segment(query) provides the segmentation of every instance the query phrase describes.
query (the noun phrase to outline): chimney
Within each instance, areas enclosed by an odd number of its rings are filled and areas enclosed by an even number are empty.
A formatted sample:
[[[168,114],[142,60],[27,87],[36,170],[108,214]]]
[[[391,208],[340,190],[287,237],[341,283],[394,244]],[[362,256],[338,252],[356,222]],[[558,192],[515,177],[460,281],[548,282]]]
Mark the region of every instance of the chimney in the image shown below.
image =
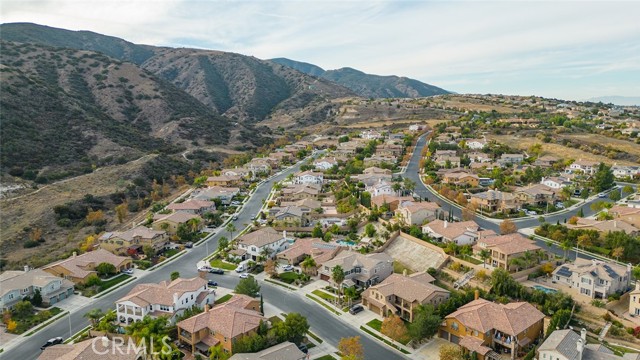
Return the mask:
[[[29,265],[24,265],[24,272],[29,272],[30,268]]]
[[[77,252],[74,251],[72,254],[72,258],[76,258],[77,256]]]
[[[407,269],[403,269],[403,276],[407,277],[408,275]]]
[[[581,331],[581,339],[582,339],[585,344],[586,342],[586,336],[587,332],[586,328],[582,328]]]
[[[576,347],[577,349],[578,355],[576,359],[577,360],[582,360],[584,347],[584,342],[581,337],[580,339],[578,339]]]
[[[283,230],[283,234],[282,232],[283,236],[283,237],[286,241],[287,237],[287,233],[286,230]]]
[[[210,304],[207,303],[206,305],[205,303],[204,310],[205,313],[209,311],[210,309]]]
[[[617,228],[617,221],[614,220],[613,222],[614,228]]]
[[[173,301],[174,305],[178,304],[179,302],[179,298],[178,293],[173,293]]]
[[[446,219],[444,222],[444,228],[447,228],[448,226],[448,222]]]
[[[474,292],[474,300],[478,300],[479,298],[479,291],[477,288]]]
[[[109,340],[106,336],[102,336],[104,337],[101,337],[101,343],[104,348],[108,348],[109,346]]]

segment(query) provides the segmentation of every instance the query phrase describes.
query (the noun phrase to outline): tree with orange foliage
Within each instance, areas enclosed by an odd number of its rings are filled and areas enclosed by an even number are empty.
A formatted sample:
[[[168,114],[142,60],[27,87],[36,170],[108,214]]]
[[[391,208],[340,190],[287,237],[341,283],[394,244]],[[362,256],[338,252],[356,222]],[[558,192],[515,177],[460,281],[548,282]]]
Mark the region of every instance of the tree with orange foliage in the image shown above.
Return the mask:
[[[502,235],[511,234],[517,232],[517,227],[514,222],[508,219],[506,219],[501,222],[500,226],[500,234]]]
[[[37,228],[32,229],[31,233],[29,235],[30,239],[34,241],[40,241],[42,238],[42,231],[41,229],[36,227]]]
[[[463,209],[462,210],[462,217],[463,221],[470,221],[475,219],[476,213],[475,215],[476,208],[474,204],[470,203]]]
[[[339,341],[338,348],[339,351],[342,355],[342,360],[364,360],[364,352],[363,347],[360,341],[360,336],[355,336],[353,337],[343,338]]]
[[[381,333],[395,340],[402,343],[408,339],[408,330],[403,321],[398,315],[392,315],[384,319],[381,326]]]
[[[568,221],[568,223],[572,225],[576,225],[579,219],[577,216],[572,216]]]
[[[116,215],[119,222],[119,223],[123,223],[126,218],[128,214],[128,204],[125,202],[121,204],[116,206],[115,209]]]
[[[94,211],[89,211],[86,217],[86,222],[89,224],[94,224],[103,220],[104,218],[104,214],[102,210],[98,210]]]
[[[17,322],[13,320],[9,320],[6,325],[6,327],[7,331],[11,333],[15,331],[17,327]]]
[[[466,206],[468,202],[466,197],[464,193],[460,192],[457,196],[456,198],[456,202],[461,205],[464,206]]]
[[[95,245],[95,240],[96,240],[94,235],[90,235],[86,237],[84,241],[82,241],[79,245],[80,251],[85,252],[92,251]]]

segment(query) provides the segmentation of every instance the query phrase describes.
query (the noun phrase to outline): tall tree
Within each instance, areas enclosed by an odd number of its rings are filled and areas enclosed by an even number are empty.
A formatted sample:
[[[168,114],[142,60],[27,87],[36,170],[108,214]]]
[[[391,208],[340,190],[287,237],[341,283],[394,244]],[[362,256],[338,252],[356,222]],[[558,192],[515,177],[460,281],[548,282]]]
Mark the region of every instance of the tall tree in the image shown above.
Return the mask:
[[[490,259],[491,257],[491,251],[487,249],[482,249],[479,253],[480,258],[483,260],[483,268],[486,268],[486,261]]]
[[[342,356],[342,360],[364,360],[364,350],[362,345],[360,341],[360,336],[353,336],[355,337],[343,338],[339,341],[338,348]]]
[[[413,322],[408,326],[408,332],[411,338],[417,341],[427,338],[433,337],[437,332],[439,327],[442,322],[442,318],[436,314],[433,306],[429,305],[419,305],[414,312]]]
[[[340,265],[336,265],[332,270],[332,277],[333,281],[337,284],[338,291],[339,301],[341,301],[341,285],[345,278],[345,274],[343,269]]]
[[[461,347],[457,345],[453,344],[442,344],[439,349],[439,360],[462,360],[465,358]]]
[[[406,326],[403,321],[398,315],[392,315],[385,318],[382,323],[380,332],[385,335],[396,341],[401,342],[405,342],[408,337],[408,331]]]
[[[610,167],[606,166],[604,163],[600,163],[592,181],[594,188],[597,192],[601,192],[606,190],[612,187],[615,183],[615,179]]]
[[[163,344],[163,338],[169,334],[169,324],[167,318],[162,316],[155,318],[153,318],[147,315],[140,321],[134,322],[126,327],[126,331],[139,345],[144,344],[147,350],[147,353],[159,353]]]
[[[226,227],[225,229],[230,235],[230,239],[233,239],[233,233],[237,230],[234,224],[230,222]]]
[[[509,234],[517,232],[517,227],[514,222],[508,219],[506,219],[501,222],[499,227],[500,229],[500,233],[503,235]]]
[[[257,297],[260,291],[260,286],[257,281],[253,276],[249,276],[249,277],[244,279],[240,279],[240,280],[236,286],[234,291],[239,294],[247,295],[251,297]]]
[[[82,315],[90,321],[91,325],[95,327],[100,319],[105,315],[103,311],[99,308],[95,308]]]
[[[177,271],[173,271],[172,273],[171,271],[170,277],[171,281],[173,281],[179,278],[180,277],[180,273]]]

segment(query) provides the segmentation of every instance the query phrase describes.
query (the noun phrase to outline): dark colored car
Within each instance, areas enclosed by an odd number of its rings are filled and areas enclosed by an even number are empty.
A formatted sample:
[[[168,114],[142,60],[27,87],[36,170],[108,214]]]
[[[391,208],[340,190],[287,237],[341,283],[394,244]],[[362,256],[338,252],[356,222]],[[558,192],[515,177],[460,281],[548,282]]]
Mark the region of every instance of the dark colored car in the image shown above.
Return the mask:
[[[308,353],[308,349],[306,345],[304,344],[300,344],[296,346],[298,347],[298,349],[304,353],[306,354]]]
[[[41,350],[43,350],[48,347],[59,344],[62,344],[64,341],[62,337],[58,337],[50,339],[41,347]]]
[[[224,274],[224,270],[217,268],[212,268],[209,272],[213,274],[218,274],[222,275]]]
[[[361,305],[354,305],[349,309],[349,313],[353,315],[355,315],[360,312],[364,310],[363,306]]]
[[[193,242],[187,242],[186,244],[185,242],[185,247],[188,248],[192,248],[193,246]]]
[[[218,283],[216,281],[210,280],[208,282],[209,287],[210,286],[218,286]]]

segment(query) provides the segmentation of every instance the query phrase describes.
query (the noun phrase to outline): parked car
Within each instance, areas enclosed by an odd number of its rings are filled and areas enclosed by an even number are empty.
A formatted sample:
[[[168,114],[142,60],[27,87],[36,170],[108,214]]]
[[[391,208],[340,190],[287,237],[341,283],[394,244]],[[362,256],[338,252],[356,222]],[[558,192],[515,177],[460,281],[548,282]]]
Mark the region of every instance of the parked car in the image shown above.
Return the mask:
[[[236,215],[235,214],[232,218],[233,222],[234,221],[238,220],[238,216]]]
[[[598,193],[598,198],[605,198],[607,196],[606,193],[600,193],[599,195]]]
[[[309,353],[308,352],[308,347],[306,346],[307,345],[306,344],[302,344],[302,343],[297,345],[298,349],[304,353],[305,354]]]
[[[245,279],[249,277],[249,274],[245,272],[245,273],[240,274],[240,276],[238,276],[242,279]]]
[[[525,214],[530,215],[537,215],[537,212],[536,211],[532,211],[530,210],[525,212],[527,213]]]
[[[49,339],[41,348],[41,350],[43,350],[48,347],[59,344],[62,344],[64,341],[65,340],[61,337],[57,337],[55,338]]]
[[[293,271],[294,269],[295,268],[291,265],[286,265],[283,267],[283,271]]]
[[[133,269],[131,268],[126,268],[128,269],[124,269],[120,272],[124,274],[129,274],[129,275],[133,274]]]
[[[213,269],[209,266],[205,266],[207,265],[203,266],[199,268],[198,267],[198,271],[207,272],[211,271]]]
[[[210,280],[208,282],[208,286],[218,286],[218,283],[216,281]]]
[[[349,313],[353,315],[355,315],[360,312],[364,310],[364,308],[362,305],[356,304],[358,305],[354,305],[349,309]]]
[[[188,248],[192,248],[193,246],[193,242],[187,242],[186,244],[185,242],[185,247]]]
[[[209,270],[209,273],[224,275],[224,270],[217,268],[211,268],[213,269]]]
[[[565,207],[563,203],[561,202],[559,202],[555,204],[555,208],[556,207],[560,209],[564,209]]]

